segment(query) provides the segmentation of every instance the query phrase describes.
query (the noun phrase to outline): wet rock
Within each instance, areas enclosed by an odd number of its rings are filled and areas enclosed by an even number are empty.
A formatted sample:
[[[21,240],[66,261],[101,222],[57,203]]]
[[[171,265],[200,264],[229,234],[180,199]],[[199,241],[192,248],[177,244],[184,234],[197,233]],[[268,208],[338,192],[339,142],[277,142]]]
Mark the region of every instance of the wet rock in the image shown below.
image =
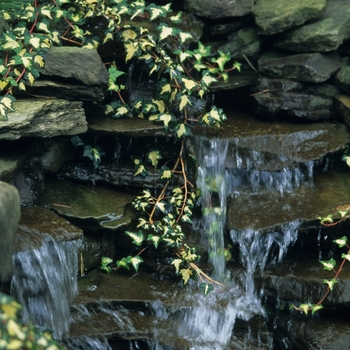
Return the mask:
[[[73,79],[85,85],[91,86],[100,85],[106,87],[108,83],[108,73],[103,63],[96,50],[80,48],[71,46],[63,46],[61,47],[52,47],[47,53],[45,57],[45,67],[39,69],[40,74],[52,77],[58,77],[68,79]]]
[[[15,111],[9,114],[9,121],[0,121],[0,140],[14,140],[23,137],[38,137],[45,138],[63,135],[73,135],[83,133],[87,131],[87,125],[85,117],[85,113],[82,107],[82,102],[78,101],[75,102],[57,99],[28,99],[24,100],[19,100],[14,103]]]
[[[214,36],[217,35],[221,35],[230,34],[228,33],[234,32],[252,23],[252,18],[248,14],[248,16],[233,18],[235,19],[229,19],[228,18],[227,23],[214,24],[209,27],[210,29],[210,35]]]
[[[350,195],[348,189],[350,185],[350,180],[348,174],[348,168],[341,171],[335,170],[315,175],[313,185],[297,187],[290,193],[281,193],[280,191],[271,189],[259,192],[241,193],[229,198],[228,205],[228,219],[227,224],[229,229],[240,230],[252,229],[261,232],[272,232],[280,230],[282,224],[298,221],[303,228],[320,227],[318,216],[325,217],[330,213],[335,213],[337,207],[341,204],[350,203]]]
[[[231,33],[228,37],[228,42],[222,46],[217,49],[224,52],[229,52],[232,59],[244,60],[244,56],[251,58],[256,58],[260,51],[260,42],[263,40],[258,35],[255,28],[251,27],[248,27],[241,29],[234,33]]]
[[[301,82],[319,83],[328,80],[341,66],[341,60],[339,55],[335,54],[309,53],[293,55],[287,55],[274,52],[262,55],[258,61],[260,73],[268,76],[293,80]]]
[[[258,31],[259,34],[270,35],[282,32],[292,27],[301,25],[307,21],[318,18],[322,15],[326,5],[326,0],[307,0],[301,2],[297,0],[257,0],[254,6],[253,12]]]
[[[292,29],[284,33],[274,42],[274,46],[292,51],[303,52],[327,52],[335,50],[346,40],[350,38],[350,21],[349,4],[347,0],[328,0],[325,13],[321,18],[317,20]]]
[[[317,161],[344,148],[350,139],[350,134],[345,124],[336,122],[331,122],[302,124],[290,123],[282,121],[268,121],[260,119],[253,115],[241,112],[226,113],[228,117],[224,128],[219,129],[194,127],[194,135],[204,135],[209,138],[214,137],[226,138],[229,142],[229,149],[226,161],[226,169],[232,169],[270,171],[283,171],[284,168],[294,169],[300,165],[312,161]],[[203,137],[203,148],[208,141]]]
[[[345,93],[350,94],[350,57],[345,57],[347,58],[344,58],[342,62],[343,62],[342,66],[334,76],[333,80],[335,85],[341,90]]]
[[[17,252],[32,249],[36,249],[41,247],[44,240],[51,239],[57,242],[75,240],[81,238],[83,234],[82,230],[73,225],[63,218],[51,211],[40,206],[34,206],[32,207],[22,208],[21,217],[18,228],[18,232],[15,243],[15,248]]]
[[[59,180],[48,180],[45,184],[45,190],[41,202],[42,205],[55,211],[60,215],[70,220],[84,229],[92,230],[105,229],[113,231],[125,230],[131,224],[133,217],[133,213],[129,205],[136,196],[131,193],[124,193],[111,189],[100,186],[91,187],[67,181]]]
[[[114,243],[111,238],[103,237],[98,239],[85,236],[83,239],[82,247],[81,251],[83,260],[84,269],[89,270],[95,267],[99,267],[101,264],[101,258],[106,256],[114,259],[116,252],[116,248]]]
[[[350,96],[346,95],[337,95],[335,98],[335,109],[337,113],[338,116],[349,126],[350,126]]]
[[[71,100],[88,101],[102,101],[105,97],[106,89],[101,87],[80,85],[76,84],[66,83],[60,81],[40,80],[36,80],[32,86],[26,90],[27,94],[35,96],[44,97],[53,97],[61,99]]]
[[[319,319],[291,318],[288,314],[288,316],[279,316],[276,320],[277,330],[279,337],[280,344],[285,347],[286,341],[291,348],[298,350],[310,349],[311,350],[327,349],[334,350],[344,350],[348,349],[350,340],[349,323],[345,320],[331,320],[323,318]]]
[[[165,136],[163,124],[157,123],[152,123],[144,119],[137,118],[123,119],[112,119],[111,117],[99,115],[100,116],[93,116],[88,119],[89,130],[98,135],[109,135],[125,137],[136,137],[161,136]]]
[[[0,248],[0,283],[6,282],[12,277],[13,267],[12,257],[14,253],[14,244],[16,236],[18,224],[20,217],[20,198],[17,189],[13,186],[0,180],[0,237],[1,241]]]
[[[231,0],[221,0],[217,2],[214,2],[210,0],[185,0],[184,6],[187,11],[196,15],[197,16],[216,19],[216,18],[235,17],[239,17],[243,16],[252,12],[254,3],[254,0],[236,0],[233,5]]]
[[[17,189],[20,195],[21,201],[21,206],[30,206],[37,205],[39,202],[38,198],[40,197],[44,190],[44,186],[45,177],[42,169],[41,164],[38,158],[32,158],[14,178],[11,182]]]
[[[231,73],[230,73],[227,81],[222,81],[216,82],[211,84],[209,88],[211,92],[216,92],[224,90],[229,90],[236,89],[242,87],[255,85],[258,81],[260,75],[258,73],[251,71],[245,71],[239,72],[235,71]]]
[[[135,172],[134,167],[121,166],[117,164],[101,165],[95,170],[91,164],[77,163],[73,164],[66,164],[58,173],[59,178],[67,178],[75,180],[90,182],[103,182],[119,186],[129,186],[143,188],[154,188],[161,187],[165,184],[157,183],[159,179],[159,174],[150,172],[147,176],[143,177],[137,176],[133,176]]]
[[[50,145],[44,154],[40,157],[40,161],[42,168],[45,173],[54,173],[58,171],[64,164],[74,156],[75,151],[71,141],[66,139],[60,138],[55,138]]]
[[[259,114],[269,116],[281,116],[279,117],[291,116],[316,121],[328,119],[334,115],[333,110],[334,96],[340,92],[335,86],[327,84],[303,84],[283,79],[278,79],[262,77],[257,85],[251,89],[254,91],[253,98],[256,102],[255,111]]]

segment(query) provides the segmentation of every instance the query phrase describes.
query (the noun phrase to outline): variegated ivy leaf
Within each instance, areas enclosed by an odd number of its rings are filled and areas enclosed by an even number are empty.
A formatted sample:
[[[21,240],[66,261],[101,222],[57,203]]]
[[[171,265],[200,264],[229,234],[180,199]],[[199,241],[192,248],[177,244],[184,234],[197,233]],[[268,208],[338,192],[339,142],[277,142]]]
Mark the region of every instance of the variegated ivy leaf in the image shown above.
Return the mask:
[[[206,74],[203,75],[202,79],[202,83],[207,87],[211,85],[211,83],[217,82],[217,79],[210,75],[206,73]]]
[[[125,232],[128,236],[132,238],[132,243],[138,246],[142,245],[142,244],[144,240],[144,235],[142,231],[135,233],[129,231],[125,231]]]
[[[335,284],[339,282],[335,279],[329,280],[325,279],[324,278],[323,283],[327,284],[330,290],[332,291]]]
[[[150,19],[151,21],[159,17],[165,17],[166,15],[166,11],[165,9],[161,7],[157,7],[157,6],[151,4],[151,5],[146,8],[150,13]]]
[[[170,17],[170,20],[174,23],[181,23],[182,11],[179,12],[175,15]]]
[[[186,32],[180,32],[179,35],[181,44],[182,44],[188,40],[192,40],[193,38],[193,37],[190,33]]]
[[[7,96],[2,96],[0,100],[0,103],[6,107],[8,109],[12,111],[14,111],[13,102],[15,99],[14,97],[10,95],[5,95]]]
[[[166,129],[169,125],[169,122],[173,120],[173,116],[171,114],[167,113],[163,113],[158,116],[158,120],[163,122],[165,128],[166,126]]]
[[[317,304],[315,305],[311,305],[312,316],[316,311],[317,311],[323,308],[323,306],[321,305],[317,305]]]
[[[236,62],[233,64],[233,68],[238,69],[236,70],[241,71],[241,63]]]
[[[183,78],[182,77],[182,81],[185,87],[185,89],[189,91],[190,92],[192,92],[193,89],[197,87],[197,83],[191,79]],[[185,91],[184,89],[183,93]]]
[[[190,131],[189,127],[185,124],[183,123],[181,123],[177,125],[175,129],[175,134],[177,138],[181,138],[189,135]]]
[[[336,264],[336,262],[332,257],[330,260],[326,261],[321,261],[319,262],[323,265],[324,269],[329,271],[333,270]]]
[[[152,99],[152,101],[156,106],[157,104],[158,110],[161,114],[162,113],[165,111],[165,105],[163,100],[156,100]]]
[[[129,110],[126,106],[121,106],[117,108],[114,115],[112,116],[115,118],[119,118],[123,116],[131,116],[131,114]]]
[[[160,211],[164,213],[166,212],[165,203],[166,202],[158,202],[157,201],[156,206]]]
[[[201,61],[196,61],[194,65],[193,64],[194,69],[196,69],[198,71],[202,71],[202,70],[207,68],[206,64],[205,66]]]
[[[182,259],[174,259],[171,264],[174,265],[175,269],[176,269],[176,273],[179,273],[180,266],[182,263]]]
[[[310,305],[308,304],[302,304],[299,306],[299,310],[300,309],[307,315],[310,308]]]
[[[6,33],[4,36],[6,41],[4,45],[3,43],[3,48],[7,50],[12,50],[10,49],[16,50],[16,49],[21,49],[21,46],[19,42],[17,41],[15,36],[11,34],[6,35]],[[19,51],[21,50],[18,50]]]
[[[203,292],[206,297],[210,292],[214,290],[214,286],[211,284],[204,283],[200,284],[200,288]]]
[[[116,264],[119,267],[123,267],[129,270],[130,270],[129,263],[131,261],[126,258],[122,258],[122,259],[117,261]]]
[[[350,168],[350,156],[346,155],[343,155],[342,160],[346,162],[346,163]]]
[[[153,167],[157,167],[158,163],[158,160],[162,158],[159,151],[158,150],[155,150],[151,151],[148,155],[148,159],[151,163]]]
[[[350,253],[345,254],[343,253],[341,257],[344,259],[348,260],[349,262],[350,260]]]
[[[182,95],[180,98],[179,110],[181,111],[185,107],[188,105],[192,105],[191,101],[190,100],[188,95]]]
[[[208,46],[203,45],[199,40],[198,45],[198,49],[194,50],[195,55],[199,57],[197,58],[200,59],[203,57],[206,57],[210,55],[211,53],[211,48],[212,47]]]
[[[1,79],[0,82],[0,91],[4,90],[8,84],[8,81],[6,80]]]
[[[164,165],[161,169],[162,173],[160,178],[166,180],[168,180],[172,178],[172,174],[173,174],[171,170],[165,166]]]
[[[29,68],[31,67],[31,63],[32,57],[30,56],[25,56],[23,57],[22,58],[22,62],[25,68]]]
[[[147,171],[147,170],[144,165],[142,165],[142,164],[138,166],[137,169],[133,175],[133,177],[140,175],[141,176],[146,176],[148,172]]]
[[[147,240],[152,242],[155,248],[157,249],[160,241],[161,241],[161,237],[156,235],[150,234],[149,233]]]
[[[185,214],[181,216],[181,221],[187,223],[193,223],[189,216],[190,215]]]
[[[188,58],[192,56],[192,54],[187,51],[184,52],[179,50],[174,53],[179,55],[180,62],[183,62]]]
[[[54,43],[59,44],[60,42],[59,33],[58,31],[54,31],[48,34],[50,38]]]
[[[139,49],[138,45],[133,42],[129,43],[125,43],[124,46],[126,51],[126,55],[125,60],[126,62],[136,55],[137,55]]]
[[[159,37],[160,41],[166,39],[166,38],[175,34],[175,28],[170,27],[164,24],[163,24],[159,26],[158,25],[158,30],[160,30],[160,34]]]
[[[182,276],[183,282],[184,280],[184,285],[187,284],[187,283],[191,276],[193,271],[190,269],[182,269],[181,268],[180,273]]]
[[[48,6],[44,6],[40,8],[40,13],[45,16],[51,19],[52,20],[50,8]]]
[[[130,29],[127,29],[122,32],[121,37],[125,40],[123,41],[134,40],[136,37],[137,39],[137,33],[134,31]]]
[[[21,81],[18,85],[18,88],[23,91],[27,90],[26,89],[26,87],[24,83],[22,82]]]
[[[225,64],[231,59],[230,54],[229,52],[226,53],[219,50],[218,52],[220,56],[217,58],[212,58],[211,61],[212,62],[217,64],[220,70],[221,71],[225,70],[224,69]]]
[[[144,8],[139,8],[139,10],[138,8],[132,16],[131,15],[131,20],[132,20],[137,16],[141,14],[143,14],[144,10]]]
[[[334,242],[341,248],[345,246],[346,246],[347,242],[347,237],[345,236],[342,237],[338,239],[332,241]]]
[[[161,95],[165,93],[171,93],[172,91],[171,85],[169,84],[167,84],[163,86],[162,87],[160,94]]]
[[[38,23],[37,26],[38,29],[47,33],[51,32],[50,31],[47,23],[43,21],[43,22]]]
[[[39,48],[40,46],[40,39],[37,37],[31,37],[29,41],[31,45],[35,48]]]

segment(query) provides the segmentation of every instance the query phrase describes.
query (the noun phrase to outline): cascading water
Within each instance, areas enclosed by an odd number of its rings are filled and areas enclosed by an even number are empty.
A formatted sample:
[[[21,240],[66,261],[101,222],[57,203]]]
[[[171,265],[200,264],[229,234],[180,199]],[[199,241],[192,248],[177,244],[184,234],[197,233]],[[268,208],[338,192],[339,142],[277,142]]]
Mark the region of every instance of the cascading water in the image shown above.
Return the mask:
[[[55,339],[60,339],[64,334],[68,333],[70,322],[69,302],[77,295],[78,257],[78,250],[80,246],[80,240],[57,242],[48,237],[43,242],[41,248],[17,252],[14,256],[14,274],[11,285],[11,292],[23,306],[23,317],[25,321],[31,319],[36,326],[46,329],[53,329]]]

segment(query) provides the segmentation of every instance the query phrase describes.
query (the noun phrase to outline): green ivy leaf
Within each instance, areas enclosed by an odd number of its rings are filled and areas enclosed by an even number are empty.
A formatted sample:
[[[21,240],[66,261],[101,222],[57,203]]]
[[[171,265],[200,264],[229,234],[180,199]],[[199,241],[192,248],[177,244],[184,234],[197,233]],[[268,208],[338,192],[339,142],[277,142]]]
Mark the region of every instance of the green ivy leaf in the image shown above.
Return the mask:
[[[344,236],[338,239],[332,241],[334,242],[341,248],[347,245],[347,238],[348,237]]]
[[[159,242],[161,242],[161,237],[156,235],[150,234],[149,234],[147,238],[147,240],[151,241],[156,249],[158,248]]]
[[[206,297],[210,292],[214,290],[214,286],[211,284],[204,283],[200,284],[200,288],[203,292]]]
[[[319,262],[323,265],[324,269],[329,271],[333,270],[336,264],[336,262],[332,257],[330,260],[326,261],[321,261]]]
[[[142,231],[135,233],[129,231],[125,231],[126,234],[133,239],[132,243],[138,246],[141,246],[144,240],[144,235]]]
[[[122,258],[122,259],[117,261],[116,264],[119,267],[123,267],[129,270],[130,270],[129,264],[129,260],[126,258]]]

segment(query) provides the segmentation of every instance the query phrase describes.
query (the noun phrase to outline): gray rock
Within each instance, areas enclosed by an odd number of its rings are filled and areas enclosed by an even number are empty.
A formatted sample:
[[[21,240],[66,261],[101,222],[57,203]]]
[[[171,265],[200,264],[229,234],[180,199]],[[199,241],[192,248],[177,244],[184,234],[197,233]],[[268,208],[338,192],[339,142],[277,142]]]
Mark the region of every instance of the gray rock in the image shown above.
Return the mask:
[[[60,215],[73,221],[84,229],[92,230],[105,229],[113,231],[125,230],[131,224],[133,216],[133,212],[130,207],[130,203],[136,197],[131,193],[125,193],[99,186],[94,187],[73,183],[66,180],[47,180],[45,184],[45,190],[41,202],[42,205],[55,211]]]
[[[240,17],[252,12],[254,3],[254,0],[222,0],[213,2],[212,0],[185,0],[185,9],[191,13],[195,14],[197,16],[216,19],[218,18],[233,17]]]
[[[64,83],[61,81],[54,81],[39,79],[41,80],[36,80],[32,86],[27,88],[26,91],[27,94],[40,97],[53,97],[61,99],[87,101],[102,101],[105,97],[106,92],[106,88],[99,86],[90,86],[74,84]]]
[[[328,84],[303,84],[283,79],[261,78],[260,83],[253,87],[254,92],[253,97],[256,102],[255,110],[258,114],[270,116],[278,116],[280,117],[291,116],[315,121],[329,119],[334,116],[333,107],[334,96],[340,92],[335,86]]]
[[[258,35],[255,28],[251,27],[247,27],[237,31],[237,32],[233,33],[228,36],[229,41],[224,45],[219,47],[218,50],[225,52],[229,52],[231,55],[231,59],[244,60],[244,55],[250,58],[256,58],[260,51],[260,42],[263,40]]]
[[[350,96],[346,95],[337,95],[334,102],[335,110],[337,114],[344,122],[346,124],[350,127]]]
[[[54,212],[40,206],[29,207],[23,208],[18,228],[18,232],[15,243],[16,252],[40,248],[45,240],[49,238],[57,242],[76,240],[83,237],[83,231],[55,213]]]
[[[350,94],[350,57],[345,57],[347,58],[344,58],[342,62],[343,62],[342,66],[334,76],[333,79],[334,83],[339,89],[348,94]]]
[[[350,21],[349,4],[348,0],[328,0],[325,13],[319,20],[307,23],[299,27],[293,28],[283,34],[274,42],[274,46],[292,51],[303,52],[326,52],[335,50],[346,40],[350,38]]]
[[[0,237],[1,241],[0,248],[0,282],[6,282],[11,278],[13,270],[12,256],[14,253],[14,244],[16,236],[18,224],[20,217],[21,210],[20,205],[20,198],[17,189],[13,186],[0,180]]]
[[[226,23],[214,24],[209,27],[210,29],[210,33],[212,36],[217,35],[223,35],[231,33],[229,32],[234,32],[252,23],[252,19],[250,15],[243,17],[237,17],[231,20],[230,22]]]
[[[292,27],[300,25],[312,19],[318,18],[322,15],[326,5],[326,0],[307,0],[303,1],[295,0],[257,0],[255,4],[253,12],[258,31],[259,34],[270,35],[282,32]]]
[[[350,139],[350,135],[346,125],[338,122],[326,122],[298,124],[285,122],[286,121],[270,122],[257,118],[256,115],[235,111],[230,114],[227,112],[227,120],[225,123],[225,127],[218,130],[198,127],[194,127],[193,131],[195,135],[205,135],[202,141],[203,147],[208,147],[209,139],[218,137],[222,139],[228,139],[229,145],[229,150],[225,165],[227,169],[231,169],[267,171],[280,171],[284,172],[285,168],[294,169],[303,164],[320,160],[326,156],[345,148]]]
[[[328,80],[341,66],[341,57],[335,53],[333,54],[311,53],[306,54],[286,55],[274,52],[261,56],[258,62],[260,73],[268,76],[293,80],[301,82],[319,83]]]
[[[251,71],[244,71],[240,72],[236,71],[231,72],[233,73],[229,73],[229,77],[227,81],[221,81],[213,83],[210,85],[209,90],[212,92],[216,92],[224,90],[229,90],[236,89],[241,87],[250,86],[256,85],[259,79],[259,74],[255,72]]]
[[[9,121],[0,121],[0,140],[15,140],[24,137],[38,137],[45,138],[63,135],[73,135],[83,133],[87,131],[87,124],[84,110],[80,101],[71,101],[56,99],[27,99],[14,102],[15,111],[9,114]]]
[[[45,66],[39,69],[40,74],[42,74],[46,76],[57,77],[72,79],[89,86],[100,85],[108,85],[108,72],[96,50],[90,49],[86,49],[75,47],[66,47],[52,47],[47,53],[45,57]]]
[[[75,150],[71,141],[61,138],[57,138],[52,140],[52,142],[44,154],[40,157],[40,161],[42,166],[43,171],[46,173],[54,173],[58,171],[64,164],[66,162],[71,159],[75,155]]]

